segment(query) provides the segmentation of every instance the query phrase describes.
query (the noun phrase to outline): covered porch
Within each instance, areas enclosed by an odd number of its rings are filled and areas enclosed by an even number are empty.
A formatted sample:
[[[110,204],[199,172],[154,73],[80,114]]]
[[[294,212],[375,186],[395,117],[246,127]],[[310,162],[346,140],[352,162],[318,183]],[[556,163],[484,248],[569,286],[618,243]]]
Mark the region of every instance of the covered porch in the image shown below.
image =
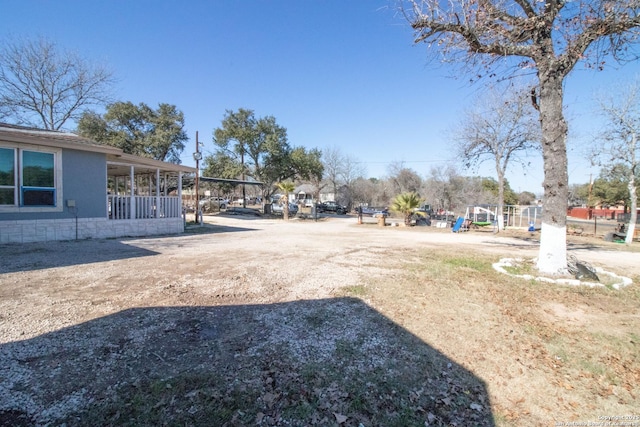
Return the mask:
[[[182,217],[182,197],[183,175],[196,173],[196,168],[143,158],[126,154],[117,156],[111,155],[107,157],[107,210],[106,215],[109,220],[144,220]]]

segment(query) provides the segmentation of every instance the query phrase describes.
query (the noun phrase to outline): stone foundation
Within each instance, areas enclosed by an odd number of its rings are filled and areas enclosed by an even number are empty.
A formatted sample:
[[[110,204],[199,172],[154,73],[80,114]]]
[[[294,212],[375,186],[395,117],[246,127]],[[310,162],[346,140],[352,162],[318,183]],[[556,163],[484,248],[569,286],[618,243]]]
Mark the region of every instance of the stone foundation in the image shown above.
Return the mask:
[[[95,238],[95,239],[144,236],[170,234],[176,234],[184,232],[184,223],[182,218],[137,219],[133,220],[111,220],[104,218],[78,218],[76,223],[76,219],[51,220],[32,220],[0,221],[0,243],[21,243]]]

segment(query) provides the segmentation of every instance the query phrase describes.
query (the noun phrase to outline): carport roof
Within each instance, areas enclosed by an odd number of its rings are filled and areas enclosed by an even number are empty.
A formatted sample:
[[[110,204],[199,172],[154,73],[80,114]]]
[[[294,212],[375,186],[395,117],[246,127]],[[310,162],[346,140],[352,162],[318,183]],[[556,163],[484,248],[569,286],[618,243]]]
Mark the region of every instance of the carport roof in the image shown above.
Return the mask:
[[[233,179],[218,178],[210,177],[199,177],[199,180],[203,182],[225,183],[234,184],[238,184],[253,185],[262,186],[266,185],[262,182],[256,181],[241,180]]]
[[[134,165],[136,174],[145,173],[155,173],[158,169],[162,172],[173,172],[196,173],[196,168],[152,159],[133,155],[121,152],[117,155],[107,154],[107,173],[111,176],[121,176],[130,174],[130,167]]]

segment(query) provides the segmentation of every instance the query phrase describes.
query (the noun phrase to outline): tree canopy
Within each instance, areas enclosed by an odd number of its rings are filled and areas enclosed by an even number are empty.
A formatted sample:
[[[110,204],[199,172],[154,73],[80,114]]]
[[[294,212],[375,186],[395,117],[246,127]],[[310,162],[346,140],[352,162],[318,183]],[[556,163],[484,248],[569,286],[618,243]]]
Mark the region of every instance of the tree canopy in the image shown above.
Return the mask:
[[[155,110],[143,103],[136,105],[130,102],[117,102],[107,106],[107,112],[102,116],[94,112],[85,112],[78,123],[78,133],[83,136],[94,140],[100,143],[120,148],[127,153],[180,164],[180,155],[184,149],[184,143],[189,139],[184,129],[184,114],[173,105],[162,103]]]
[[[60,130],[69,121],[77,121],[83,112],[92,106],[102,106],[109,102],[111,86],[114,82],[113,73],[104,66],[91,63],[77,54],[59,50],[55,43],[43,38],[33,40],[13,41],[5,40],[0,46],[0,120],[11,121],[17,124],[52,130]]]
[[[624,163],[618,163],[606,168],[602,169],[598,177],[594,180],[591,192],[591,201],[593,205],[612,206],[623,205],[628,209],[631,205],[629,190],[629,169]]]
[[[516,205],[519,203],[518,196],[511,188],[509,182],[506,178],[503,180],[502,189],[500,188],[500,184],[497,180],[493,178],[486,177],[481,179],[482,185],[483,190],[494,195],[497,201],[498,206],[509,205]]]
[[[213,140],[216,152],[205,158],[205,170],[210,174],[223,173],[229,178],[252,178],[265,184],[263,194],[266,199],[271,194],[276,183],[288,180],[299,179],[308,180],[321,177],[323,172],[323,166],[320,160],[321,152],[317,149],[307,149],[303,147],[292,147],[288,141],[286,128],[277,124],[276,119],[272,116],[257,118],[252,110],[242,109],[235,111],[227,110],[219,127],[213,131]]]

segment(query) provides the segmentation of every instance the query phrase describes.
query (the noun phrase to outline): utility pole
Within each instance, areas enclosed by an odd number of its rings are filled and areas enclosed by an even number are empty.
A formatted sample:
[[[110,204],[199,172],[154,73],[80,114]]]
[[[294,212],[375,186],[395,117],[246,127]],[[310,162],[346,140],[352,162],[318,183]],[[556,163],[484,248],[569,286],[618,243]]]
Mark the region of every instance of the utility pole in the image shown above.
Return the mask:
[[[245,184],[244,182],[246,178],[245,175],[244,152],[244,144],[241,149],[241,159],[242,171],[242,175],[241,175],[243,183],[242,184],[242,204],[243,208],[246,208],[246,189]]]
[[[196,197],[195,196],[196,203],[195,208],[196,222],[200,222],[201,215],[200,211],[199,200],[199,162],[202,158],[202,154],[199,150],[198,130],[196,132],[196,146],[194,154],[193,152],[193,157],[196,163],[195,187],[195,191]]]

